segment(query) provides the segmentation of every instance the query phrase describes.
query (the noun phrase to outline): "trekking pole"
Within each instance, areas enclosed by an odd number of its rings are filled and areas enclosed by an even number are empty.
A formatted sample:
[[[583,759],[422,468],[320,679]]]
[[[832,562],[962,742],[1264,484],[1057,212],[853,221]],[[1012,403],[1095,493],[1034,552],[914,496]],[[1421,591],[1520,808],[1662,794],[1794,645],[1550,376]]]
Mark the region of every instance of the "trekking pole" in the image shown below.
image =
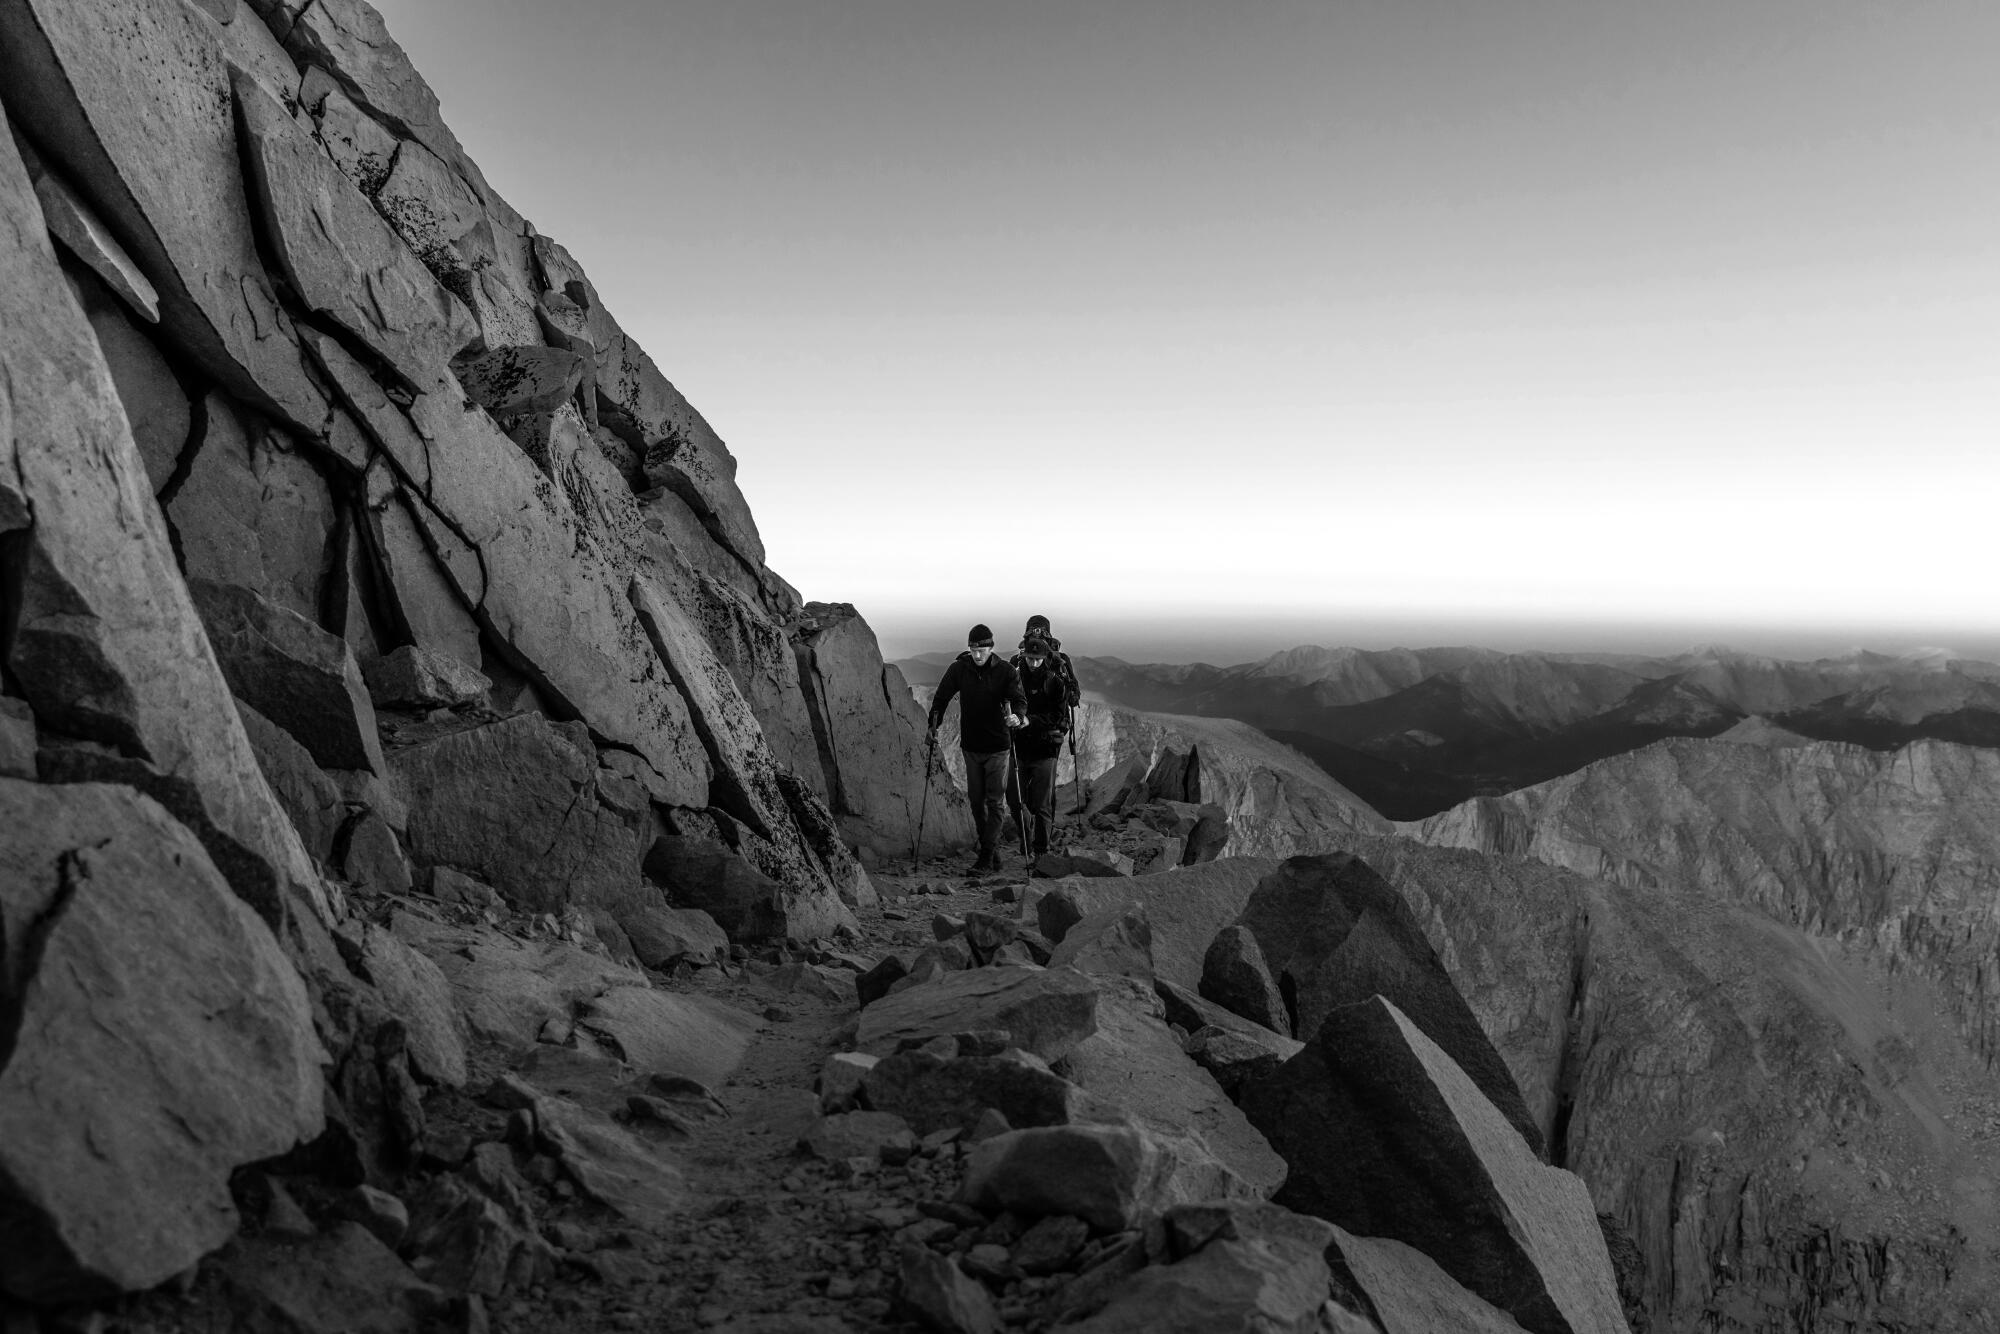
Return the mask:
[[[1080,814],[1088,807],[1085,792],[1085,781],[1076,744],[1074,715],[1072,714],[1069,736],[1069,745],[1073,766],[1073,779],[1076,789],[1076,805],[1071,814]]]
[[[1030,855],[1028,825],[1031,815],[1026,809],[1014,735],[1014,729],[1010,727],[1008,732],[1009,752],[1009,776],[1011,793],[1015,807],[1021,854],[1026,861]]]
[[[931,782],[931,773],[936,744],[936,732],[932,728],[928,733],[925,756],[923,794],[920,804],[920,815],[912,846],[911,874],[917,874],[922,832],[927,809],[928,795]]]

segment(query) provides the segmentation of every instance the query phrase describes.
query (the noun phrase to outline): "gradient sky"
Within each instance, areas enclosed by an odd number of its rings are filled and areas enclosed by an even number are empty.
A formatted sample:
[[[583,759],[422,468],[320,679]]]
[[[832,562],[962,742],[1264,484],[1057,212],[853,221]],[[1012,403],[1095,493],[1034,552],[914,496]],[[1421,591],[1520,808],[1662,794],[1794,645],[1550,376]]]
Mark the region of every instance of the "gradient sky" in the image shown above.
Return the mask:
[[[609,305],[730,444],[774,566],[809,598],[855,602],[896,652],[1043,610],[1086,652],[1092,625],[1216,621],[1301,627],[1277,642],[1462,641],[1532,626],[1670,627],[1755,645],[1818,632],[1888,648],[1939,637],[2000,639],[1993,575],[2000,455],[2000,12],[1992,0],[1351,0],[1244,4],[1066,0],[607,0],[393,0],[380,6],[495,187],[583,262]]]

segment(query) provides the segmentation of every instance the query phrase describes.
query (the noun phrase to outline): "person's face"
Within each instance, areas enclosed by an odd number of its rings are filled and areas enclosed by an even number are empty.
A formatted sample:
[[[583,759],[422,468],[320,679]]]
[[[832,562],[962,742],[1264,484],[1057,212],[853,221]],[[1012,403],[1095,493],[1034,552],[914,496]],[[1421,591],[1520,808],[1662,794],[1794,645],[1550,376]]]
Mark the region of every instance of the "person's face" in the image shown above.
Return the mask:
[[[1038,655],[1027,655],[1024,659],[1026,665],[1030,668],[1038,671],[1042,669],[1046,661],[1045,657]]]
[[[976,666],[983,666],[993,652],[993,646],[989,644],[967,646]]]

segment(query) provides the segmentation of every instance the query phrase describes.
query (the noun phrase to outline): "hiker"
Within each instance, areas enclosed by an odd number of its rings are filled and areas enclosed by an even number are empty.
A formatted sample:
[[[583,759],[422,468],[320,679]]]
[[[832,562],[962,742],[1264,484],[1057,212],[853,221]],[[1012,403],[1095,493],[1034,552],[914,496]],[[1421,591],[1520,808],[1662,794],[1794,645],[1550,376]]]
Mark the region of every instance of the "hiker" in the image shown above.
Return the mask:
[[[978,832],[979,854],[970,871],[973,875],[1000,870],[998,839],[1004,817],[1011,732],[1025,725],[1028,705],[1014,666],[994,653],[994,634],[985,624],[976,624],[968,632],[967,649],[947,667],[929,708],[928,729],[934,735],[952,698],[959,696],[961,745],[965,762],[967,792]]]
[[[1056,653],[1045,636],[1032,631],[1021,640],[1021,650],[1010,663],[1018,674],[1026,701],[1027,725],[1015,734],[1015,751],[1018,762],[1018,794],[1024,806],[1015,808],[1015,818],[1025,823],[1034,857],[1048,851],[1054,823],[1055,773],[1059,755],[1070,726],[1068,691]]]
[[[1065,703],[1072,712],[1080,702],[1081,690],[1069,657],[1062,649],[1062,641],[1053,634],[1049,617],[1034,614],[1027,619],[1020,647],[1021,652],[1025,653],[1028,637],[1038,635],[1046,641],[1052,658],[1065,685]]]
[[[1049,617],[1034,614],[1026,620],[1020,651],[1013,660],[1018,672],[1030,637],[1038,636],[1047,642],[1050,658],[1064,685],[1064,701],[1067,711],[1063,729],[1071,731],[1069,739],[1074,763],[1076,745],[1072,727],[1081,696],[1080,686],[1068,655],[1062,651],[1061,641],[1053,634]],[[1010,795],[1010,812],[1018,823],[1022,817],[1018,794]],[[1082,776],[1079,768],[1076,778],[1079,785],[1079,810],[1082,805],[1081,788]],[[1050,797],[1053,802],[1053,778]]]

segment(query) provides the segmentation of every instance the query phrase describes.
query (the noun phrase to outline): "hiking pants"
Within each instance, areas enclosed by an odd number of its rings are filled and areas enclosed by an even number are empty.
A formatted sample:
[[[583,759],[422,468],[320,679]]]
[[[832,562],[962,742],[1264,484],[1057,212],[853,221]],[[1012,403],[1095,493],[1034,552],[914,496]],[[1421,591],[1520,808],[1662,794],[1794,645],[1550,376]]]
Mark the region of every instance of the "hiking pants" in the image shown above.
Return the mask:
[[[981,752],[963,750],[968,795],[978,835],[980,858],[990,860],[997,856],[998,838],[1005,814],[1009,752]]]
[[[1021,791],[1026,810],[1016,814],[1028,822],[1031,849],[1035,856],[1047,851],[1054,826],[1055,777],[1057,756],[1043,759],[1024,759],[1020,761]]]

